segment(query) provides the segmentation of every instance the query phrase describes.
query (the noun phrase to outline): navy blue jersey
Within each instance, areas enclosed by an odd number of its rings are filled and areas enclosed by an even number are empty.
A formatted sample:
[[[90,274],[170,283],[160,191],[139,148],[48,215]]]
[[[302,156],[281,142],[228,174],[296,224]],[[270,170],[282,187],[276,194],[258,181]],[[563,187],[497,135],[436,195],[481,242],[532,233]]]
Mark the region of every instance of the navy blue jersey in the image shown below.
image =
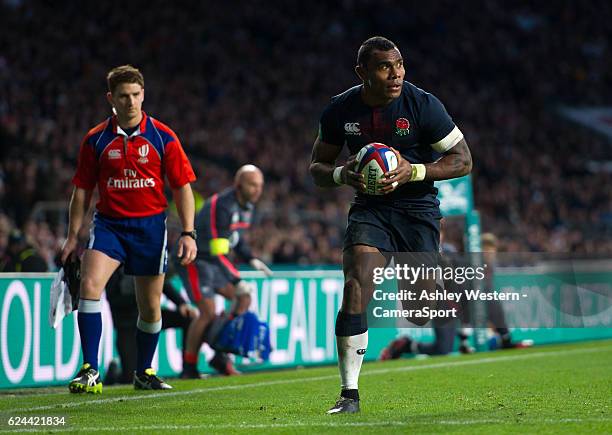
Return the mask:
[[[248,202],[244,208],[239,204],[235,188],[229,188],[219,193],[214,195],[206,202],[195,218],[195,227],[198,233],[198,258],[204,258],[219,255],[217,254],[211,255],[210,241],[214,239],[227,239],[229,249],[234,249],[243,260],[248,261],[253,258],[250,249],[241,236],[241,232],[250,228],[254,215],[254,205]]]
[[[443,153],[460,141],[463,137],[440,101],[434,96],[408,82],[404,81],[401,95],[386,106],[380,107],[372,107],[365,104],[361,96],[362,85],[356,86],[334,97],[321,116],[319,139],[323,142],[339,146],[347,146],[351,154],[355,154],[364,146],[373,142],[383,143],[398,150],[403,157],[411,163],[432,163],[439,159]],[[406,183],[387,195],[373,196],[357,193],[357,201],[390,203],[418,211],[438,211],[439,202],[436,197],[437,191],[431,180]]]

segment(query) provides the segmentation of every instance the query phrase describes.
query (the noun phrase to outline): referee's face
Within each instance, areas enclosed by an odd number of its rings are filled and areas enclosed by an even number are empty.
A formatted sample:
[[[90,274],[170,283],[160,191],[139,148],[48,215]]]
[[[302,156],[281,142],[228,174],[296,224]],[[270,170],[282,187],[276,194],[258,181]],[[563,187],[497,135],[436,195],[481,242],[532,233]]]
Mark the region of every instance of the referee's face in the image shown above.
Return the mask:
[[[402,85],[405,74],[402,55],[396,47],[395,48],[387,51],[373,50],[369,58],[368,63],[365,68],[361,68],[360,75],[363,80],[367,90],[373,97],[383,100],[391,100],[401,95]]]
[[[142,104],[144,100],[144,89],[139,83],[121,83],[116,86],[112,93],[108,94],[109,103],[115,108],[119,121],[123,123],[131,123],[131,121],[139,121],[141,116]]]

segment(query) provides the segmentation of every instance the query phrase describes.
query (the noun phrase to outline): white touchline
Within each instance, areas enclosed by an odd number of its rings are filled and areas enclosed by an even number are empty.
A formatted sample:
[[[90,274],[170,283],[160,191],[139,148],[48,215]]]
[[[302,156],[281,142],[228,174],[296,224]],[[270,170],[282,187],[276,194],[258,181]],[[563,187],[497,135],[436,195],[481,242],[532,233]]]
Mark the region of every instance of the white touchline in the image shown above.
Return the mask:
[[[330,375],[269,381],[245,384],[230,385],[206,388],[201,388],[183,391],[121,396],[105,399],[88,400],[87,402],[73,401],[42,406],[1,410],[0,415],[55,409],[59,410],[81,406],[85,403],[89,404],[111,403],[116,402],[158,398],[163,397],[185,396],[220,391],[228,391],[249,388],[254,388],[305,382],[310,382],[333,379],[338,379],[338,374]],[[365,370],[360,374],[363,376],[441,368],[447,368],[519,360],[577,353],[587,353],[609,351],[611,348],[601,347],[595,348],[577,349],[562,351],[541,352],[525,354],[495,357],[452,362],[445,362],[412,366],[407,366],[382,369]],[[57,395],[65,395],[65,392],[58,392]]]
[[[183,425],[157,425],[114,427],[73,427],[59,428],[45,427],[45,432],[62,432],[85,431],[97,432],[102,431],[141,431],[215,429],[264,429],[306,427],[374,427],[397,426],[420,426],[424,425],[431,426],[432,424],[452,426],[462,426],[484,424],[531,424],[536,423],[559,424],[612,421],[612,418],[604,417],[582,418],[562,418],[558,419],[544,418],[525,418],[518,421],[513,417],[505,419],[490,419],[448,420],[407,421],[356,422],[348,421],[344,422],[338,421],[325,421],[281,423],[260,424],[256,423],[217,424]],[[0,433],[31,432],[41,432],[40,428],[25,428],[12,430],[0,430]]]

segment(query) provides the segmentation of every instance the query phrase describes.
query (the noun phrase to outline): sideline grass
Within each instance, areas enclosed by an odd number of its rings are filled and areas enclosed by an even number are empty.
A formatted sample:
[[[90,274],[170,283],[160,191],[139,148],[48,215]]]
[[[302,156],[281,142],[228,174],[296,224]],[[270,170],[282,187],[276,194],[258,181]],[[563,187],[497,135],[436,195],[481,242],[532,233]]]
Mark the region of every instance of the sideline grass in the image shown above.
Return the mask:
[[[407,433],[612,433],[612,341],[595,342],[486,353],[467,356],[454,356],[364,364],[360,385],[362,412],[358,415],[326,416],[325,412],[334,402],[339,386],[336,367],[329,367],[254,374],[248,376],[190,381],[172,380],[172,392],[141,392],[128,387],[105,387],[102,395],[71,396],[65,388],[32,389],[0,393],[0,432],[41,430],[107,433],[126,432],[157,433],[166,431],[222,433],[324,433]],[[8,426],[8,418],[18,416],[53,416],[66,415],[66,427]]]

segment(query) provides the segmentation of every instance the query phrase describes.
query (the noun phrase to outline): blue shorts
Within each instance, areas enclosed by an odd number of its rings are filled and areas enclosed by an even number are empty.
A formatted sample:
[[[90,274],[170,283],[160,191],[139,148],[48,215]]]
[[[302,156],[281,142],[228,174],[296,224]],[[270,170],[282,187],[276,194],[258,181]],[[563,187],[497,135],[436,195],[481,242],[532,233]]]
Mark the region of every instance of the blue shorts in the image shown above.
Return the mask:
[[[96,211],[90,231],[90,236],[87,248],[102,252],[112,258],[122,262],[126,275],[147,276],[163,274],[167,270],[167,244],[166,217],[165,212],[151,216],[139,218],[115,218],[102,215]]]
[[[350,208],[347,227],[344,240],[344,249],[354,245],[362,244],[378,248],[381,252],[438,252],[439,248],[440,228],[441,215],[437,212],[420,212],[385,204],[363,204],[355,203]]]

